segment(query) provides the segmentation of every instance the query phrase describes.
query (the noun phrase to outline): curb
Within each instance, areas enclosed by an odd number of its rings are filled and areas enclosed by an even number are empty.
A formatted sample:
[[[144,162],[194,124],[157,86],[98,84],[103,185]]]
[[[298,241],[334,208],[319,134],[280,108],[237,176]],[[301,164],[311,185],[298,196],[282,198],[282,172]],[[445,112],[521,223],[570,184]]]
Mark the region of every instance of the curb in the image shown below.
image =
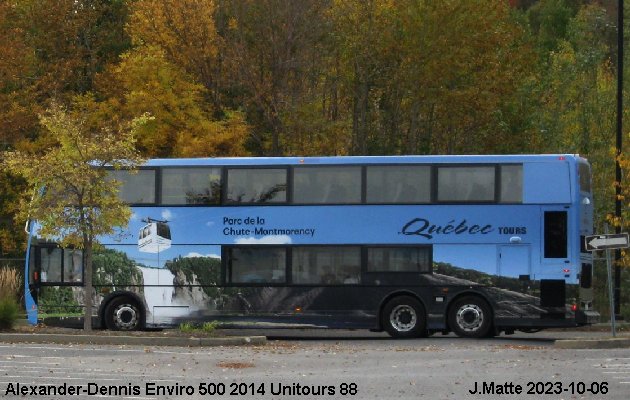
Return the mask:
[[[88,344],[111,345],[164,346],[196,347],[215,346],[261,345],[265,345],[268,339],[264,336],[250,336],[207,338],[187,337],[117,336],[77,335],[51,334],[32,334],[10,333],[2,333],[0,336],[0,342],[23,343],[44,343],[67,344]]]
[[[561,349],[601,349],[624,348],[630,348],[630,338],[625,337],[623,338],[591,339],[577,339],[555,340],[554,347]]]

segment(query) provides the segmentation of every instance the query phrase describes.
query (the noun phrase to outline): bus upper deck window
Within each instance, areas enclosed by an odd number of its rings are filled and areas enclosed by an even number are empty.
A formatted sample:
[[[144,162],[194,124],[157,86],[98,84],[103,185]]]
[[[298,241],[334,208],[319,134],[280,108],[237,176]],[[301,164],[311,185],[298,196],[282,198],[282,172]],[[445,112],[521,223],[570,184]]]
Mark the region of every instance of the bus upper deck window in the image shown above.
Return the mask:
[[[320,166],[316,167],[296,167],[294,170],[293,201],[296,203],[313,204],[355,204],[361,202],[361,167],[353,166]]]
[[[142,169],[132,172],[121,170],[116,170],[108,171],[109,179],[114,179],[120,183],[119,194],[120,198],[124,201],[131,204],[148,204],[155,203],[155,189],[156,185],[155,178],[155,170]]]
[[[472,166],[446,166],[438,168],[437,199],[441,202],[491,202],[495,200],[495,166]]]
[[[162,204],[185,205],[194,204],[198,205],[203,204],[219,204],[221,191],[221,168],[164,168],[162,171],[161,200]]]
[[[500,202],[505,203],[521,203],[523,196],[523,169],[522,165],[502,165],[500,170],[501,172]]]
[[[227,196],[227,203],[284,203],[287,199],[286,191],[287,187],[287,169],[273,168],[256,169],[248,168],[228,169]]]
[[[366,199],[367,203],[397,203],[401,204],[410,203],[429,203],[431,200],[431,166],[406,165],[399,166],[367,166],[366,194]]]

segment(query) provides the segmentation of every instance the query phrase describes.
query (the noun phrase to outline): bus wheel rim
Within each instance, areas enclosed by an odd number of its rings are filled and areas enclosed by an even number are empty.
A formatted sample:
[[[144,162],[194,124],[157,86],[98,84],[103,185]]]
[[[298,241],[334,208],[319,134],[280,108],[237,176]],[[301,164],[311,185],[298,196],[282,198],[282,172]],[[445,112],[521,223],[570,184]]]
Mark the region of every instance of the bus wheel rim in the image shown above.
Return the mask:
[[[456,317],[456,321],[459,327],[465,331],[472,332],[478,330],[482,325],[484,321],[484,314],[482,309],[478,305],[474,304],[465,304],[460,307],[457,312]]]
[[[400,332],[406,332],[410,331],[416,327],[417,321],[417,314],[414,308],[408,305],[402,304],[404,305],[398,305],[391,310],[390,317],[390,323],[393,328]]]
[[[127,330],[135,328],[137,324],[138,320],[138,313],[135,307],[129,304],[123,304],[116,308],[114,315],[114,322],[119,329],[123,330]]]

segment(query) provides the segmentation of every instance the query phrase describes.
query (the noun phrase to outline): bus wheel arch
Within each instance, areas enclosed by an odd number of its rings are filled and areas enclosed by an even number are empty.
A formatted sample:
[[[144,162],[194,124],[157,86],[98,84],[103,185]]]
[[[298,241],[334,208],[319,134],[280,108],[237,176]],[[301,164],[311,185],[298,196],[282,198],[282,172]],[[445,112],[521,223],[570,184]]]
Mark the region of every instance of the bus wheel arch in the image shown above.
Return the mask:
[[[452,299],[449,303],[446,314],[447,327],[460,337],[477,338],[487,337],[494,334],[494,314],[491,304],[486,297],[479,293],[475,292],[464,292]]]
[[[388,296],[383,300],[379,309],[379,314],[378,322],[380,328],[386,331],[394,338],[405,338],[422,337],[427,336],[427,317],[426,308],[422,301],[415,295],[407,292],[397,292]]]
[[[129,292],[114,292],[107,297],[102,303],[99,315],[103,326],[110,330],[140,330],[144,329],[146,322],[146,312],[142,302],[135,293]]]

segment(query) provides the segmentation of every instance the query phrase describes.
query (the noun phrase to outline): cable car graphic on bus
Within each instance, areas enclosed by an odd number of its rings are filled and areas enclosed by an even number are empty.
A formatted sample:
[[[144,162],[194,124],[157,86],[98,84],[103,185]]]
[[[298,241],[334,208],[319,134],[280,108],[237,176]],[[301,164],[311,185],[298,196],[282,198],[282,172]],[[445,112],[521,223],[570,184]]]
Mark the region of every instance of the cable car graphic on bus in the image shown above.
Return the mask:
[[[169,249],[171,246],[171,232],[166,220],[157,220],[149,218],[141,220],[147,224],[140,229],[138,237],[138,249],[140,252],[151,253],[157,253]]]

